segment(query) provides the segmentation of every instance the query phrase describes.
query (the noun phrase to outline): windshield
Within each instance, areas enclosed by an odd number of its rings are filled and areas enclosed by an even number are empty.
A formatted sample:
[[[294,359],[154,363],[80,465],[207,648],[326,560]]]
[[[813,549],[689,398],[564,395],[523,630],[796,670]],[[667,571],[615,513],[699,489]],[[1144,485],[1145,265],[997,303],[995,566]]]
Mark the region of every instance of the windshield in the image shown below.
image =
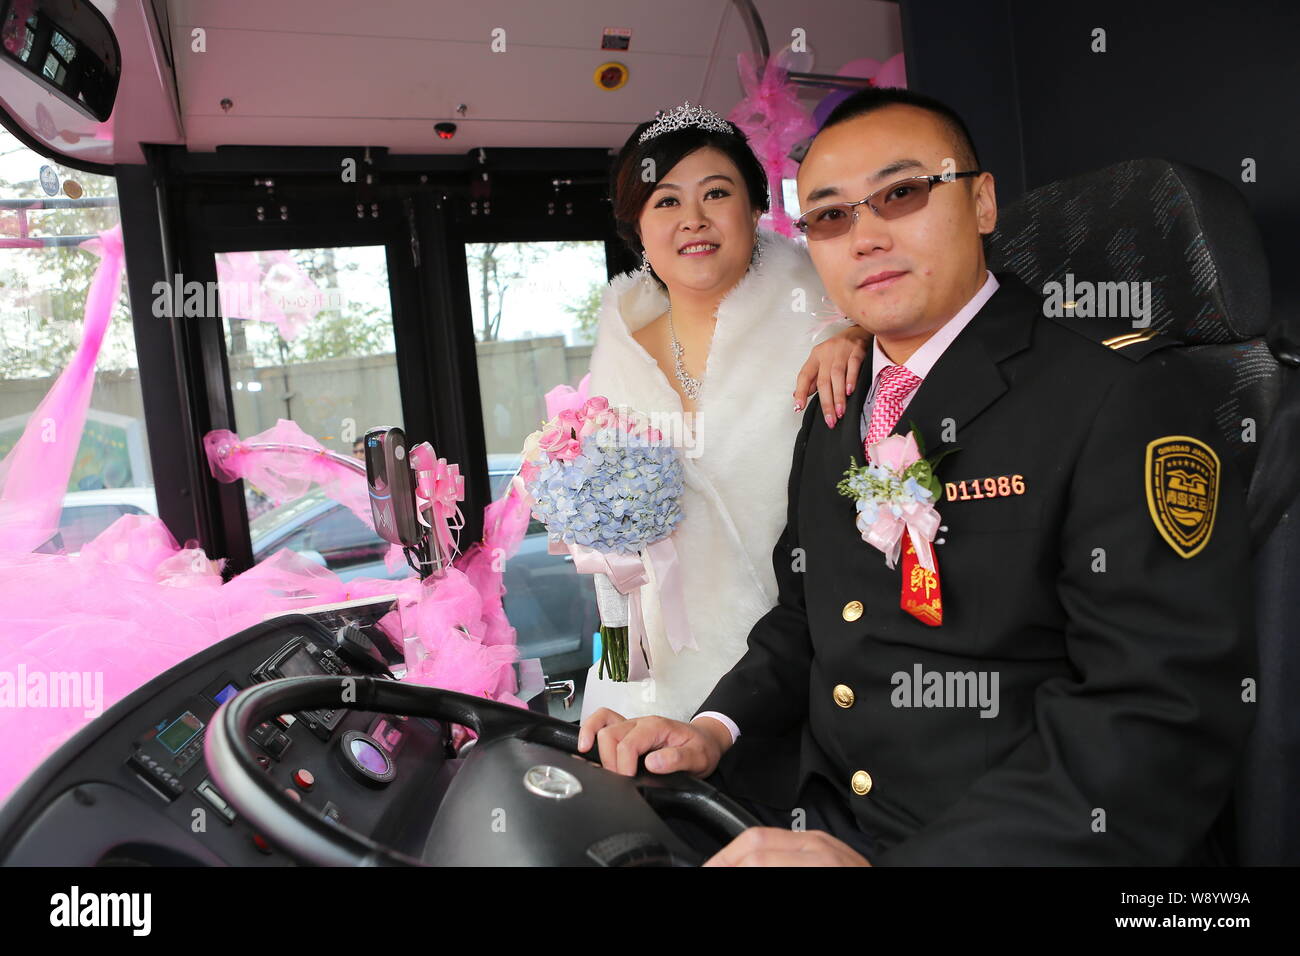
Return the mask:
[[[312,491],[300,498],[272,508],[249,521],[250,533],[255,551],[260,541],[264,540],[277,532],[296,522],[328,500],[324,494],[318,491]]]

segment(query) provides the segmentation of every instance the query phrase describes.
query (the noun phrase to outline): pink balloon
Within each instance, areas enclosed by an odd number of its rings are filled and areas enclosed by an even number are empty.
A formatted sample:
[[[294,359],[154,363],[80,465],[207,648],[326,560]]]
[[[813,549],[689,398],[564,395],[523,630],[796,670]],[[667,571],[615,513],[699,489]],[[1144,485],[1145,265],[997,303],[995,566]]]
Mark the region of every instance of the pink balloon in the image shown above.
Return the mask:
[[[881,62],[871,58],[864,57],[847,62],[841,68],[836,71],[836,75],[867,78],[874,78],[882,66]]]
[[[838,69],[835,75],[870,79],[876,76],[882,67],[880,62],[871,58],[860,58],[848,62]],[[833,110],[837,106],[856,91],[851,89],[833,90],[821,99],[813,112],[813,120],[819,129]]]
[[[907,88],[904,54],[900,52],[885,62],[880,68],[873,78],[873,84],[877,87],[886,87]]]

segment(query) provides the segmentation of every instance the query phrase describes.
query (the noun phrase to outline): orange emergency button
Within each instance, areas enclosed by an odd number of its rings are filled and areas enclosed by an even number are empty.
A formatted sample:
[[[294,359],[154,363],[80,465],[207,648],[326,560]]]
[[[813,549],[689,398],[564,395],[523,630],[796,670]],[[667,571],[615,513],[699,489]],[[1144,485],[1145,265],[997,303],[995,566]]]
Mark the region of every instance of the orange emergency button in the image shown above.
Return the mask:
[[[308,770],[304,768],[300,768],[294,772],[292,778],[294,783],[302,789],[309,792],[314,787],[314,775]]]

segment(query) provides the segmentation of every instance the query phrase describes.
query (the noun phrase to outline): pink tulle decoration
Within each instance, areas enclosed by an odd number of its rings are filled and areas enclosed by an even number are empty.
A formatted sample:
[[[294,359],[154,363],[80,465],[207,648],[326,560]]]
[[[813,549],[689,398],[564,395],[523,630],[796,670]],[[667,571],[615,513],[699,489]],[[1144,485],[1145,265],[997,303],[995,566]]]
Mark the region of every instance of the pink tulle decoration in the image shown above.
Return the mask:
[[[0,464],[0,596],[7,617],[0,638],[0,801],[67,738],[139,686],[216,642],[269,618],[317,605],[395,594],[400,608],[381,619],[380,626],[408,656],[409,679],[520,705],[512,667],[517,651],[501,605],[503,563],[517,548],[529,517],[510,496],[489,508],[484,538],[461,557],[469,572],[450,567],[441,578],[354,579],[345,583],[328,570],[290,550],[281,550],[223,585],[221,560],[212,560],[198,546],[181,547],[159,519],[145,515],[125,515],[74,555],[34,553],[55,531],[85,421],[97,358],[120,286],[123,247],[119,226],[82,245],[102,257],[87,297],[83,338],[72,360],[39,405],[20,440]],[[231,432],[210,433],[204,441],[213,475],[223,482],[245,477],[281,503],[317,487],[371,524],[365,477],[348,462],[332,455],[291,421],[284,421],[243,443]],[[62,675],[76,675],[77,700],[53,706],[40,690],[56,681],[66,689]],[[302,454],[248,447],[260,443],[300,445]]]
[[[156,517],[136,515],[121,517],[78,555],[0,554],[0,598],[7,610],[6,628],[0,638],[0,800],[66,739],[113,704],[160,673],[218,641],[272,617],[317,605],[396,594],[399,608],[378,622],[395,646],[407,654],[407,680],[526,706],[517,699],[513,666],[517,653],[513,641],[489,643],[482,638],[500,610],[500,591],[481,596],[468,575],[452,567],[440,578],[394,580],[358,578],[343,583],[334,573],[286,548],[222,585],[219,562],[210,561],[200,548],[180,549]],[[96,688],[87,707],[20,706],[4,699],[7,678],[23,687],[26,675],[85,674]]]
[[[346,506],[368,526],[374,526],[365,476],[347,460],[330,452],[292,420],[280,419],[275,426],[242,440],[230,430],[214,430],[205,435],[203,443],[212,475],[220,481],[229,482],[242,478],[254,485],[277,505],[302,497],[314,486],[328,497]],[[394,545],[388,552],[389,570],[404,563],[400,548]],[[299,452],[254,446],[282,444],[298,447]]]
[[[43,759],[80,728],[138,686],[224,636],[218,626],[217,602],[221,588],[167,588],[134,565],[107,565],[64,555],[0,554],[0,598],[6,608],[6,627],[0,646],[0,799],[4,798]],[[62,675],[77,675],[78,697],[59,700],[31,699],[32,685],[53,684]]]
[[[454,568],[446,571],[442,579],[425,581],[414,611],[414,637],[407,642],[407,680],[467,693],[483,693],[483,688],[490,688],[493,696],[512,694],[515,689],[510,665],[516,658],[517,651],[513,644],[486,645],[474,635],[481,628],[483,599],[464,573]]]
[[[93,387],[96,361],[120,291],[123,257],[122,232],[119,224],[80,245],[100,256],[100,263],[93,278],[84,310],[83,338],[71,360],[31,416],[19,440],[0,464],[0,551],[31,552],[49,540],[58,528],[63,502],[82,435]]]
[[[502,602],[505,562],[516,553],[529,519],[528,506],[513,491],[485,509],[484,538],[457,557],[443,577],[422,582],[413,577],[396,582],[352,579],[350,598],[332,596],[324,583],[334,575],[289,551],[272,556],[243,577],[265,568],[266,582],[280,589],[271,577],[283,562],[294,561],[289,578],[295,586],[314,579],[311,600],[303,600],[300,606],[338,601],[374,594],[396,592],[404,596],[401,611],[407,650],[408,680],[439,685],[448,670],[428,664],[426,655],[436,656],[436,642],[457,623],[468,630],[472,639],[484,646],[507,648],[508,652],[479,658],[479,664],[494,675],[474,692],[512,701],[515,688],[513,669],[500,663],[514,661],[516,635],[505,615]],[[284,443],[312,448],[322,447],[290,420],[280,420],[275,427],[241,442],[231,431],[215,431],[204,438],[214,475],[221,480],[247,477],[277,502],[302,496],[315,483],[329,496],[348,505],[371,527],[372,519],[364,477],[347,465],[323,455],[306,457],[250,447],[259,444]],[[444,463],[448,487],[459,485],[458,468]],[[455,690],[476,685],[470,676],[458,672]],[[568,388],[578,406],[586,401],[585,378],[578,392]],[[405,560],[395,545],[388,553],[389,566]],[[457,630],[454,640],[461,641],[464,635]]]
[[[130,566],[154,578],[160,566],[176,555],[181,550],[174,537],[161,521],[149,515],[133,514],[122,516],[95,538],[84,545],[80,553],[83,561],[94,561],[117,565],[124,569]],[[201,567],[196,564],[194,569],[208,572],[207,564]],[[215,577],[219,585],[221,580],[219,566]]]
[[[484,538],[462,556],[470,571],[448,568],[441,578],[355,579],[343,583],[333,572],[285,548],[223,585],[220,565],[197,547],[181,548],[159,519],[143,515],[123,516],[75,555],[0,552],[0,599],[6,608],[6,627],[0,635],[0,801],[67,738],[137,687],[210,645],[266,619],[313,606],[396,594],[398,606],[378,623],[407,658],[407,680],[526,706],[516,697],[514,636],[501,607],[503,561],[516,551],[528,518],[510,496],[490,508]],[[5,694],[26,694],[27,678],[53,674],[87,674],[87,706],[55,707],[6,701]],[[305,493],[312,484],[282,472],[288,458],[260,473],[285,501]],[[218,457],[212,469],[221,477],[240,473],[254,453],[238,458]],[[348,481],[308,455],[309,471],[332,485]],[[276,437],[311,441],[290,422],[280,422]],[[364,495],[364,478],[345,467]],[[502,559],[494,565],[484,559],[492,554]],[[224,439],[210,435],[212,449]]]
[[[514,645],[518,636],[505,615],[502,598],[505,592],[503,580],[506,562],[515,555],[524,536],[530,519],[530,503],[513,482],[503,497],[485,508],[483,540],[470,547],[455,564],[464,573],[482,600],[482,640],[485,645]]]
[[[768,174],[771,209],[765,217],[770,228],[787,236],[794,236],[797,231],[784,206],[782,180],[794,176],[796,165],[788,156],[794,145],[814,132],[813,123],[798,99],[796,87],[789,80],[788,51],[784,51],[768,58],[760,74],[756,58],[751,54],[743,52],[738,55],[738,68],[745,97],[726,117],[745,133],[755,154]]]
[[[275,323],[284,341],[293,341],[324,307],[324,296],[319,288],[286,250],[260,252],[230,252],[217,255],[218,290],[221,301],[222,314],[228,318],[239,318]]]

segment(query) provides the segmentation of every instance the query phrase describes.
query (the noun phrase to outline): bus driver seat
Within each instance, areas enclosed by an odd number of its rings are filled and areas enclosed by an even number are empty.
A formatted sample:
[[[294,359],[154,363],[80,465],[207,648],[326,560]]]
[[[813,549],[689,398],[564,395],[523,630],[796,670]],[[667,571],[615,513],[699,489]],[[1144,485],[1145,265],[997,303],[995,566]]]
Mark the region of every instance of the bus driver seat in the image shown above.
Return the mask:
[[[1256,556],[1258,671],[1255,675],[1258,712],[1231,806],[1225,809],[1214,830],[1230,861],[1246,866],[1300,863],[1300,766],[1284,758],[1300,745],[1300,719],[1283,690],[1300,663],[1300,598],[1285,583],[1297,579],[1298,529],[1281,514],[1298,497],[1300,475],[1278,431],[1295,415],[1296,354],[1265,339],[1271,318],[1268,268],[1259,231],[1239,191],[1220,177],[1184,164],[1158,159],[1124,161],[1078,177],[1042,185],[1000,211],[997,229],[985,240],[990,270],[1013,272],[1035,290],[1057,281],[1067,290],[1088,283],[1151,283],[1146,317],[1108,316],[1118,335],[1152,329],[1180,340],[1214,400],[1214,417],[1250,491],[1248,502]],[[1285,388],[1286,405],[1278,407]]]

